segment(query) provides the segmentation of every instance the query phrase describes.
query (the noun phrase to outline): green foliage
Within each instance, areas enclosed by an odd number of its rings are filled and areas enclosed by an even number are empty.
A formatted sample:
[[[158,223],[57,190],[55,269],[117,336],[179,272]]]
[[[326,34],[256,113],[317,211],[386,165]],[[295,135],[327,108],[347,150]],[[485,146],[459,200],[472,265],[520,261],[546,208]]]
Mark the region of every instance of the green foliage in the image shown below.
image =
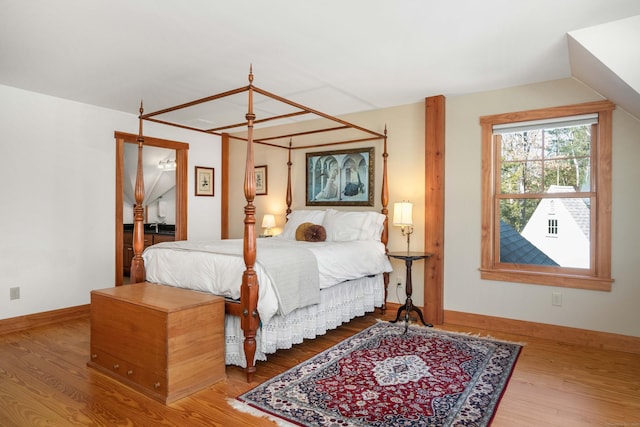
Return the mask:
[[[539,199],[506,199],[500,201],[500,219],[513,227],[517,231],[521,233],[541,200]]]
[[[501,219],[521,232],[533,213],[540,200],[539,195],[547,192],[551,186],[571,186],[577,191],[590,191],[591,125],[521,131],[499,135],[497,142],[500,146],[501,160],[500,164],[501,174],[500,192],[503,196],[528,194],[527,199],[517,198],[501,199],[500,208]]]

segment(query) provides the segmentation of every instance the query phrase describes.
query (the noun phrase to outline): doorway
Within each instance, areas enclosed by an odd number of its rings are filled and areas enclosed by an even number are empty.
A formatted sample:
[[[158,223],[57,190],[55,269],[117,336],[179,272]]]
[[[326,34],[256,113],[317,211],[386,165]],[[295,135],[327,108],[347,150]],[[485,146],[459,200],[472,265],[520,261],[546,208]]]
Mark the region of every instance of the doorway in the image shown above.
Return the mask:
[[[124,268],[124,262],[125,244],[124,240],[125,184],[125,144],[137,144],[137,135],[119,132],[115,132],[116,146],[116,206],[115,213],[116,217],[115,244],[115,285],[119,286],[125,283]],[[186,240],[187,236],[187,182],[188,154],[189,144],[185,143],[149,137],[145,137],[143,147],[153,147],[173,150],[176,165],[175,174],[175,240]]]

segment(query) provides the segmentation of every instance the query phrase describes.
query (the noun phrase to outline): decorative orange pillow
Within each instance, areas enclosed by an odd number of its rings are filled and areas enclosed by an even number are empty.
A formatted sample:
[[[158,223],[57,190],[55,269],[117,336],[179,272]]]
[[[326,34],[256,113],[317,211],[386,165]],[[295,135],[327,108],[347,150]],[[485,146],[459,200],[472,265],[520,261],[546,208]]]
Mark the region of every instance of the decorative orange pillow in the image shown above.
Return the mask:
[[[321,225],[312,225],[305,229],[304,236],[305,240],[309,242],[321,242],[326,240],[326,232],[325,228]]]
[[[305,237],[305,233],[308,228],[312,226],[314,226],[314,224],[310,222],[304,222],[299,225],[296,230],[295,235],[295,239],[298,241],[302,241],[306,240]]]

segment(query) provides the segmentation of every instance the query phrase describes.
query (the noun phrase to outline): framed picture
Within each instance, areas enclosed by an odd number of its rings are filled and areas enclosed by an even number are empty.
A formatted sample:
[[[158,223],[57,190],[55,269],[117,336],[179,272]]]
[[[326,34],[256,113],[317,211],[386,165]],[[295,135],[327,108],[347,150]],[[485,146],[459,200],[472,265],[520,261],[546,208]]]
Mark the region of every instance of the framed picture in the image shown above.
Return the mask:
[[[306,153],[306,206],[327,205],[352,206],[374,206],[374,147],[310,153]]]
[[[210,168],[206,167],[196,166],[195,169],[195,196],[214,196],[214,168]]]
[[[256,183],[256,195],[267,195],[267,191],[268,187],[267,186],[268,183],[267,168],[266,164],[261,166],[255,166],[254,172]]]

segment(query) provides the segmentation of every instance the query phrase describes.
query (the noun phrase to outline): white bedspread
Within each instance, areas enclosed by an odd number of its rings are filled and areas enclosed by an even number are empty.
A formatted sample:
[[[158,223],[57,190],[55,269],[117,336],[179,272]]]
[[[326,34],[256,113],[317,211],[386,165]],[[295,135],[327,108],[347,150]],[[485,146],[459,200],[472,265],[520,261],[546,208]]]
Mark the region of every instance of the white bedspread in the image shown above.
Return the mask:
[[[148,281],[203,291],[234,299],[239,299],[242,273],[245,269],[244,261],[242,257],[242,240],[236,239],[213,242],[182,241],[161,243],[147,248],[143,254]],[[293,241],[275,237],[257,240],[257,259],[255,268],[259,285],[258,312],[264,325],[277,313],[284,314],[291,308],[282,309],[279,305],[278,293],[273,282],[275,278],[266,271],[263,259],[270,249],[277,251],[289,250],[300,254],[306,249],[315,256],[318,269],[317,289],[323,289],[348,280],[393,271],[381,242],[373,241],[331,242],[311,242]],[[307,295],[300,295],[300,306],[313,304],[314,291]],[[216,253],[222,251],[228,254]]]

